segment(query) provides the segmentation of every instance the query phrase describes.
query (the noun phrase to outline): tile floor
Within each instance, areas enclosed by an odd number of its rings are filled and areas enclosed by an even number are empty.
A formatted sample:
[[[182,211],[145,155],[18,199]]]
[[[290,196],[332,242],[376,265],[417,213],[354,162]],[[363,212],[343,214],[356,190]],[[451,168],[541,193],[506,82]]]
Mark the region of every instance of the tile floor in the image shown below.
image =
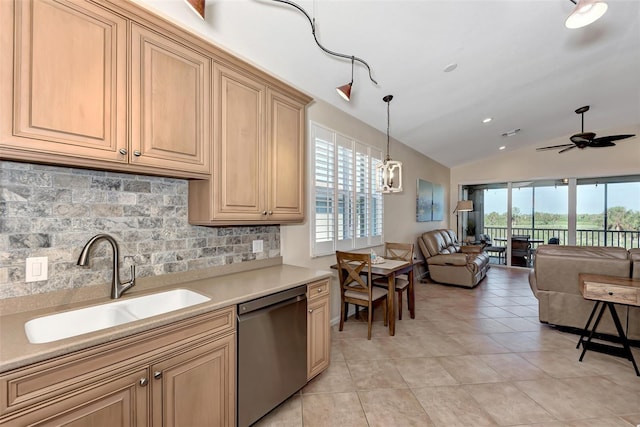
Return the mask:
[[[640,426],[640,377],[636,377],[630,362],[620,358],[588,351],[582,363],[578,361],[580,350],[575,350],[578,335],[560,332],[537,321],[537,301],[529,289],[526,270],[493,267],[478,288],[467,289],[424,283],[416,284],[416,319],[410,319],[406,310],[402,321],[398,321],[396,336],[391,338],[380,320],[374,324],[372,341],[366,340],[366,322],[349,320],[341,333],[335,325],[332,330],[331,366],[300,391],[259,421],[256,426],[303,427],[322,426],[335,427],[368,426],[384,427],[407,426],[483,426],[590,427]],[[640,349],[634,348],[635,359],[640,361]]]

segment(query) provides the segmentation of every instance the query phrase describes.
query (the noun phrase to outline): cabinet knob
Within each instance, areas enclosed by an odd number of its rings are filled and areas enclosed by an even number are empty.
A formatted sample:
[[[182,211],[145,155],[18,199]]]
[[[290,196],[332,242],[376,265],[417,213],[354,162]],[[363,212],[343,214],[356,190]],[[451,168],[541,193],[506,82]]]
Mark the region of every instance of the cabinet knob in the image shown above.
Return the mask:
[[[267,211],[263,211],[262,214],[263,215],[267,215]]]
[[[311,313],[313,312],[313,309],[309,309],[308,312]]]
[[[162,372],[160,371],[155,371],[153,376],[154,376],[155,379],[160,379],[162,376]]]
[[[148,379],[146,378],[141,378],[139,381],[140,386],[144,387],[147,386],[148,382]]]
[[[141,152],[137,150],[134,151],[134,156],[138,156],[137,157],[141,156]]]
[[[119,148],[119,153],[122,155],[127,155],[127,153],[128,153],[126,149],[122,148],[120,150]]]
[[[273,213],[274,212],[270,211],[269,210],[268,215],[272,215]]]
[[[322,288],[318,288],[317,291],[319,293],[323,292],[322,291]]]

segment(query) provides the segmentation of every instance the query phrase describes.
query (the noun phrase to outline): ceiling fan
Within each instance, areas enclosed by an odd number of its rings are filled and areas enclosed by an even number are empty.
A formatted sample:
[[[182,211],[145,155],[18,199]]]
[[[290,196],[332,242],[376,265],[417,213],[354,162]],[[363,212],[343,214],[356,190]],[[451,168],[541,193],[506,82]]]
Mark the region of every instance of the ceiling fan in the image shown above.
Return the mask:
[[[597,148],[615,146],[614,141],[630,138],[636,136],[632,134],[613,135],[596,138],[596,134],[592,132],[584,132],[584,113],[590,110],[590,106],[584,106],[575,110],[575,113],[582,115],[582,126],[581,133],[575,134],[570,137],[572,143],[538,148],[535,151],[541,151],[557,149],[561,149],[558,153],[562,153],[577,147],[581,149],[588,148]]]

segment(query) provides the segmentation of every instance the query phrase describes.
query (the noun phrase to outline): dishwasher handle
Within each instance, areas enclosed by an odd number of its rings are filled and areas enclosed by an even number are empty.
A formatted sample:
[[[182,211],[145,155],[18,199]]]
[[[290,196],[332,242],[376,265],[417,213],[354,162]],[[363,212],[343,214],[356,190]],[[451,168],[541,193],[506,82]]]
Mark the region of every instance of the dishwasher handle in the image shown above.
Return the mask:
[[[287,300],[258,309],[248,312],[242,313],[237,315],[237,320],[239,324],[263,315],[267,313],[272,312],[284,307],[302,302],[306,305],[306,295],[299,296],[293,297]]]
[[[272,309],[274,305],[280,306],[304,300],[306,300],[306,285],[301,286],[252,300],[238,305],[238,316],[239,320],[243,316],[256,311],[268,307]]]

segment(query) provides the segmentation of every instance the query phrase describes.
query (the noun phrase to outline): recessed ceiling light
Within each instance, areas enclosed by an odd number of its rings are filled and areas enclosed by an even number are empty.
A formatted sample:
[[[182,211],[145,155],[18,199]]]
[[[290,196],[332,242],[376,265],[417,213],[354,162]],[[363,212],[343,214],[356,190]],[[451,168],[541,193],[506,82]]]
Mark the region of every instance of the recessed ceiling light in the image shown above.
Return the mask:
[[[503,150],[506,149],[506,146],[501,146],[500,145],[499,150]]]
[[[482,123],[488,123],[492,121],[492,118],[490,117],[488,117],[484,119],[483,118]]]
[[[443,71],[448,73],[456,69],[458,65],[457,63],[450,63],[445,67]]]
[[[522,130],[518,128],[506,132],[501,135],[504,137],[510,137],[515,135]]]

